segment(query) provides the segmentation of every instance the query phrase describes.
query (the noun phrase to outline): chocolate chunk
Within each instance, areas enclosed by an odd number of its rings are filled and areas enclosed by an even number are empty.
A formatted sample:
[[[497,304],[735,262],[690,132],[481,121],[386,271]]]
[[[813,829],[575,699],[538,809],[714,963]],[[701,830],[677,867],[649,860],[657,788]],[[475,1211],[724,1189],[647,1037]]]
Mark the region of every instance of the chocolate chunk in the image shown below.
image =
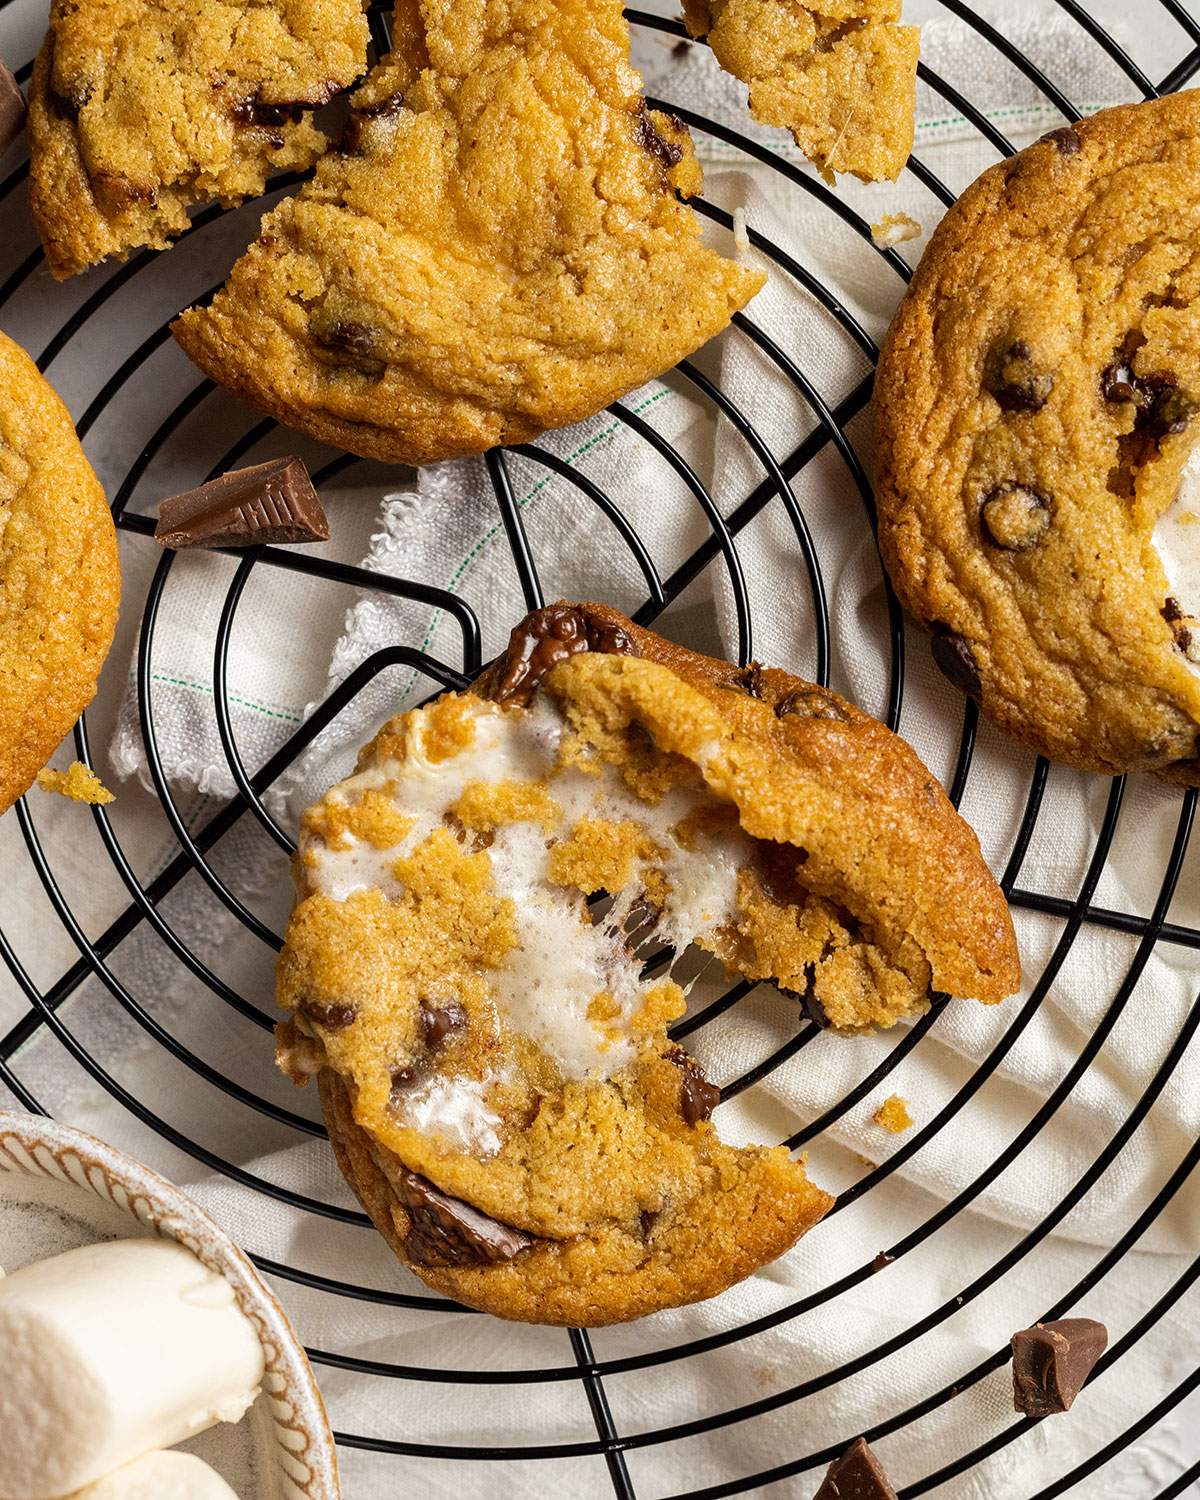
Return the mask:
[[[635,656],[639,654],[631,638],[621,627],[592,620],[586,608],[560,603],[532,612],[513,629],[508,647],[500,663],[498,681],[492,695],[495,701],[527,706],[545,676],[558,664],[584,651]]]
[[[889,1265],[894,1263],[895,1257],[884,1251],[880,1251],[875,1256],[872,1263],[872,1271],[878,1272],[884,1269]]]
[[[747,666],[739,670],[735,675],[732,685],[756,698],[763,699],[763,678],[761,664],[752,660]]]
[[[0,154],[4,153],[9,145],[19,136],[24,126],[26,111],[25,101],[14,77],[0,58]]]
[[[397,1188],[397,1196],[407,1212],[410,1223],[404,1242],[405,1253],[416,1264],[426,1266],[463,1266],[505,1262],[534,1243],[534,1237],[488,1216],[468,1203],[444,1194],[427,1179],[412,1172],[403,1172]]]
[[[992,395],[1003,410],[1013,412],[1036,412],[1044,406],[1053,389],[1055,379],[1051,373],[1037,370],[1030,347],[1022,340],[994,344],[984,361],[983,386]]]
[[[1061,155],[1070,156],[1077,154],[1081,149],[1081,142],[1075,130],[1070,126],[1065,126],[1050,132],[1039,138],[1038,144],[1053,144]]]
[[[798,689],[778,700],[774,706],[775,715],[781,719],[788,717],[814,718],[832,721],[847,722],[850,717],[828,692],[815,685]]]
[[[681,1047],[672,1047],[666,1055],[667,1059],[680,1069],[683,1075],[680,1088],[680,1109],[685,1122],[690,1126],[709,1119],[720,1100],[720,1090],[706,1079],[698,1063]]]
[[[1137,469],[1157,457],[1164,439],[1184,431],[1200,409],[1192,398],[1180,389],[1177,378],[1168,372],[1139,373],[1133,369],[1134,358],[1147,341],[1137,330],[1130,332],[1115,351],[1114,359],[1100,374],[1101,393],[1106,402],[1135,407],[1133,428],[1118,438],[1118,463],[1108,475],[1108,487],[1115,494],[1129,499],[1134,493]]]
[[[1068,1410],[1106,1347],[1108,1336],[1104,1325],[1091,1319],[1073,1318],[1038,1324],[1015,1333],[1012,1338],[1014,1397],[1015,1410],[1031,1417],[1038,1418]]]
[[[1036,547],[1047,531],[1051,518],[1050,502],[1046,497],[1024,485],[1010,482],[991,490],[982,504],[980,515],[981,530],[986,541],[1005,550],[1023,552]]]
[[[1184,612],[1178,600],[1172,596],[1168,596],[1165,600],[1160,612],[1166,622],[1172,624],[1184,618]]]
[[[175,549],[194,547],[235,547],[271,543],[290,543],[326,540],[329,535],[328,521],[302,461],[294,457],[272,460],[256,466],[228,473],[162,503],[154,538],[163,546]]]
[[[358,1014],[357,1006],[347,1003],[322,1004],[309,1000],[303,1000],[298,1008],[304,1017],[325,1029],[331,1031],[343,1030],[353,1023]]]
[[[634,138],[636,143],[652,155],[666,172],[672,169],[682,160],[683,152],[680,146],[662,136],[656,128],[652,115],[643,99],[638,100],[638,110],[634,126]]]
[[[281,101],[264,101],[256,96],[238,101],[233,107],[231,112],[236,123],[240,125],[273,128],[299,123],[307,113],[323,107],[339,91],[338,84],[330,82],[312,99]]]
[[[979,697],[981,690],[981,680],[976,661],[970,646],[964,638],[944,625],[935,622],[932,629],[931,653],[936,664],[950,683],[971,698]]]
[[[829,1468],[813,1500],[897,1500],[897,1494],[880,1463],[864,1439],[859,1437]]]
[[[364,374],[379,376],[386,368],[386,362],[379,354],[376,334],[364,323],[338,320],[325,324],[317,314],[310,319],[310,331],[318,347],[317,357],[338,365],[350,365]]]
[[[455,1002],[438,1007],[433,1007],[422,1001],[419,1009],[420,1025],[425,1046],[432,1051],[441,1047],[449,1037],[463,1031],[467,1025],[467,1016],[463,1007]]]

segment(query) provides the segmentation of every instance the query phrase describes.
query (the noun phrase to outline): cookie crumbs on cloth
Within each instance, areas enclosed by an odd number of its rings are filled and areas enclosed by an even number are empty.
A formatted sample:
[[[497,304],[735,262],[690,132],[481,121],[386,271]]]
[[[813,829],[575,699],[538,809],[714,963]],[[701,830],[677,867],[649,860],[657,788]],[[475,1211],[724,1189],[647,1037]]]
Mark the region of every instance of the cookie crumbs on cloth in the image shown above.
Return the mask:
[[[882,1104],[872,1117],[873,1122],[892,1133],[899,1134],[910,1128],[914,1122],[909,1110],[907,1101],[901,1095],[893,1094]]]
[[[920,237],[923,231],[920,223],[909,215],[904,213],[886,215],[879,221],[871,226],[872,239],[877,248],[886,249]]]
[[[95,772],[80,761],[74,761],[65,772],[48,767],[37,773],[36,782],[42,790],[62,795],[75,801],[95,805],[103,805],[115,801],[115,795],[104,786]]]

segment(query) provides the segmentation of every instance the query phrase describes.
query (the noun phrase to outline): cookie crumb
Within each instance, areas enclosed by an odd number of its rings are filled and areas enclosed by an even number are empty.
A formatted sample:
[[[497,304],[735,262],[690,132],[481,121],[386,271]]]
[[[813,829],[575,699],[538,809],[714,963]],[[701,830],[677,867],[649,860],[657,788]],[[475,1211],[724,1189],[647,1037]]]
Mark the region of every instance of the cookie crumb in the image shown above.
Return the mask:
[[[59,794],[78,802],[94,805],[101,805],[113,802],[116,796],[105,787],[96,774],[82,762],[75,760],[65,772],[46,767],[37,773],[36,782],[42,790]]]
[[[883,249],[891,248],[901,243],[919,238],[923,232],[921,224],[909,215],[902,213],[885,215],[881,220],[871,226],[871,236],[876,247]]]
[[[899,1134],[910,1128],[914,1122],[909,1110],[907,1101],[901,1095],[893,1094],[886,1099],[872,1117],[874,1122],[892,1133]]]
[[[749,250],[750,246],[750,241],[747,229],[745,207],[739,206],[733,211],[733,235],[735,246],[739,252]]]

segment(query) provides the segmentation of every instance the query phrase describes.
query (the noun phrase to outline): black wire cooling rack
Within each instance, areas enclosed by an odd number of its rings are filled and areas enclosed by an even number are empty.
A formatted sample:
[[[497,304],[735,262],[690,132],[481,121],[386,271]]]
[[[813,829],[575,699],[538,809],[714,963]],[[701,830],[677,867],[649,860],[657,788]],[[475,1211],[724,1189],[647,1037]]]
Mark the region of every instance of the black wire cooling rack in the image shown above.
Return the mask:
[[[133,933],[150,932],[175,964],[244,1025],[246,1046],[269,1053],[270,1006],[233,986],[195,953],[172,919],[167,898],[187,877],[198,876],[254,943],[273,953],[280,937],[227,883],[212,861],[222,842],[249,814],[277,845],[281,883],[293,841],[264,804],[264,795],[356,695],[391,666],[414,668],[434,689],[464,685],[481,667],[483,632],[472,606],[451,592],[306,554],[267,548],[241,554],[215,630],[214,714],[238,794],[193,830],[168,781],[157,745],[151,660],[174,557],[162,556],[141,606],[136,690],[150,773],[177,851],[153,879],[140,880],[107,809],[92,810],[107,862],[96,877],[123,890],[121,911],[100,934],[88,937],[25,801],[15,811],[26,854],[80,957],[45,986],[30,975],[30,934],[0,930],[0,951],[29,1008],[0,1043],[0,1083],[30,1111],[43,1108],[22,1075],[21,1048],[48,1033],[130,1116],[219,1176],[294,1210],[309,1224],[366,1225],[358,1211],[307,1197],[236,1165],[126,1089],[79,1037],[66,1002],[97,978],[149,1039],[187,1067],[218,1110],[253,1111],[302,1138],[322,1133],[319,1125],[211,1067],[150,1014],[120,976],[119,954]],[[586,1330],[569,1331],[570,1361],[537,1368],[408,1366],[310,1349],[316,1367],[451,1389],[465,1402],[498,1386],[529,1387],[534,1400],[552,1400],[565,1381],[583,1391],[595,1430],[587,1441],[536,1444],[514,1429],[508,1442],[486,1447],[338,1431],[341,1448],[390,1455],[397,1491],[415,1458],[459,1466],[464,1493],[494,1493],[486,1464],[497,1459],[558,1473],[552,1460],[582,1457],[605,1465],[614,1496],[647,1496],[631,1476],[636,1452],[739,1426],[752,1437],[739,1451],[744,1472],[702,1488],[678,1490],[692,1498],[744,1495],[805,1475],[774,1493],[807,1494],[843,1442],[810,1453],[752,1440],[756,1420],[824,1392],[916,1340],[1008,1274],[1082,1202],[1150,1115],[1200,1024],[1200,998],[1133,1111],[1049,1214],[954,1296],[860,1358],[756,1400],[728,1392],[688,1420],[648,1430],[619,1431],[608,1400],[613,1380],[633,1371],[671,1370],[814,1312],[874,1274],[869,1259],[771,1314],[699,1338],[615,1359],[598,1359]],[[738,547],[739,534],[769,505],[780,505],[790,522],[813,606],[815,677],[828,681],[831,652],[830,615],[818,553],[792,485],[815,460],[831,453],[846,468],[870,516],[871,487],[847,428],[869,399],[876,345],[832,287],[752,228],[754,246],[821,305],[863,357],[867,375],[834,404],[750,313],[734,321],[811,410],[816,425],[791,452],[776,454],[739,407],[691,360],[678,371],[695,396],[739,434],[762,477],[737,506],[725,513],[680,453],[627,405],[614,404],[611,415],[669,464],[702,511],[709,534],[688,558],[664,577],[615,497],[539,443],[486,455],[496,506],[528,608],[545,602],[534,553],[510,472],[525,461],[566,482],[618,531],[645,583],[638,621],[651,624],[710,566],[725,570],[743,663],[753,655],[753,613]],[[992,1050],[937,1115],[840,1195],[835,1213],[869,1193],[956,1121],[1026,1030],[1084,928],[1110,929],[1134,940],[1132,956],[1102,1019],[1043,1104],[975,1181],[889,1248],[897,1260],[936,1236],[953,1235],[957,1216],[1033,1143],[1099,1057],[1158,944],[1200,950],[1200,929],[1167,920],[1184,864],[1197,793],[1181,794],[1173,845],[1148,916],[1099,905],[1095,898],[1116,834],[1126,786],[1113,781],[1083,881],[1072,897],[1028,888],[1021,876],[1046,793],[1048,766],[1035,762],[1002,879],[1011,904],[1056,917],[1062,925],[1051,957]],[[239,603],[258,569],[288,569],[347,591],[377,591],[445,610],[460,632],[460,658],[453,666],[400,642],[362,663],[261,768],[249,774],[234,738],[227,662]],[[153,428],[127,436],[132,457],[112,498],[113,516],[129,547],[149,546],[154,521],[129,505],[139,483],[171,434],[205,405],[214,387],[201,380]],[[1142,1416],[1036,1494],[1106,1494],[1105,1465],[1165,1423],[1200,1385],[1195,1368],[1170,1388],[1150,1393]],[[1177,28],[1186,56],[1156,83],[1076,0],[1055,1],[1144,97],[1180,88],[1200,69],[1200,25],[1178,0],[1154,0]],[[833,192],[769,147],[667,101],[695,129],[772,167],[785,190],[803,194],[870,244],[870,227]],[[76,354],[106,304],[159,261],[140,253],[96,283],[38,352],[39,366],[53,376]],[[1119,1263],[1166,1209],[1200,1161],[1197,1141],[1119,1237],[1042,1317],[1069,1311]],[[440,1299],[390,1292],[258,1256],[286,1300],[289,1286],[387,1309],[394,1318],[447,1309]],[[1067,79],[1054,81],[963,0],[941,0],[944,10],[972,28],[1066,119],[1078,118]],[[925,1474],[900,1491],[905,1500],[933,1492],[954,1496],[976,1466],[1022,1436],[1032,1424],[1011,1419],[991,1440],[953,1458],[933,1451]],[[938,1008],[898,1036],[885,1061],[787,1143],[796,1150],[868,1097],[939,1022]],[[919,1422],[1005,1364],[1006,1345],[866,1431],[876,1442]],[[1200,1271],[1198,1258],[1107,1351],[1095,1373],[1102,1374],[1143,1340],[1162,1336]],[[112,371],[77,423],[84,440],[131,379],[169,339],[165,320]],[[905,636],[899,610],[888,593],[886,719],[896,727],[904,698]],[[970,99],[922,64],[924,82],[1001,154],[1012,153],[1010,142]],[[745,1076],[722,1083],[728,1098],[801,1052],[816,1033],[801,1019],[793,1036]],[[975,751],[976,709],[965,705],[951,785],[956,802],[967,788]],[[33,249],[0,287],[0,314],[36,281],[43,257]],[[212,466],[215,473],[235,465],[273,426],[257,421]],[[678,1029],[687,1035],[744,998],[749,986],[734,986]],[[1195,1443],[1184,1471],[1156,1492],[1159,1500],[1187,1494],[1200,1476]],[[24,163],[0,184],[0,214],[20,214]],[[679,23],[631,9],[635,26],[684,43]],[[945,206],[954,196],[915,156],[907,169]],[[359,461],[341,455],[314,476],[327,484]],[[91,761],[86,715],[74,731],[78,754]],[[731,216],[701,199],[699,213],[731,229]],[[878,251],[899,279],[911,273],[895,250]],[[223,214],[214,207],[198,214],[188,239]],[[387,43],[382,15],[371,16],[376,48]],[[557,1478],[542,1493],[572,1494]]]

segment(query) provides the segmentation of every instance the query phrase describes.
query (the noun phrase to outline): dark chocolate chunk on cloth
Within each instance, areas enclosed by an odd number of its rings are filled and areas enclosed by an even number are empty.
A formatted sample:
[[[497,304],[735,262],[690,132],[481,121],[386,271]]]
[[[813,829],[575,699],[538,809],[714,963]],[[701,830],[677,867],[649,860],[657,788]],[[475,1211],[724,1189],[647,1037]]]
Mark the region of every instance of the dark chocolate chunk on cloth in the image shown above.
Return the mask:
[[[882,1466],[864,1439],[860,1437],[832,1464],[813,1500],[897,1500],[897,1495]]]
[[[1107,1330],[1103,1324],[1085,1317],[1046,1322],[1017,1332],[1012,1336],[1014,1400],[1015,1410],[1033,1418],[1064,1412],[1069,1409],[1107,1345]]]
[[[301,459],[289,457],[230,472],[161,503],[155,538],[162,546],[178,550],[193,547],[229,547],[321,541],[329,538],[329,526],[323,507]]]
[[[20,134],[24,126],[26,111],[25,102],[18,85],[4,62],[0,58],[0,153],[4,152]]]
[[[396,1192],[409,1217],[410,1227],[404,1241],[404,1248],[410,1260],[417,1264],[429,1266],[461,1266],[504,1262],[534,1243],[534,1237],[492,1218],[470,1204],[443,1193],[429,1180],[413,1172],[404,1172]]]

